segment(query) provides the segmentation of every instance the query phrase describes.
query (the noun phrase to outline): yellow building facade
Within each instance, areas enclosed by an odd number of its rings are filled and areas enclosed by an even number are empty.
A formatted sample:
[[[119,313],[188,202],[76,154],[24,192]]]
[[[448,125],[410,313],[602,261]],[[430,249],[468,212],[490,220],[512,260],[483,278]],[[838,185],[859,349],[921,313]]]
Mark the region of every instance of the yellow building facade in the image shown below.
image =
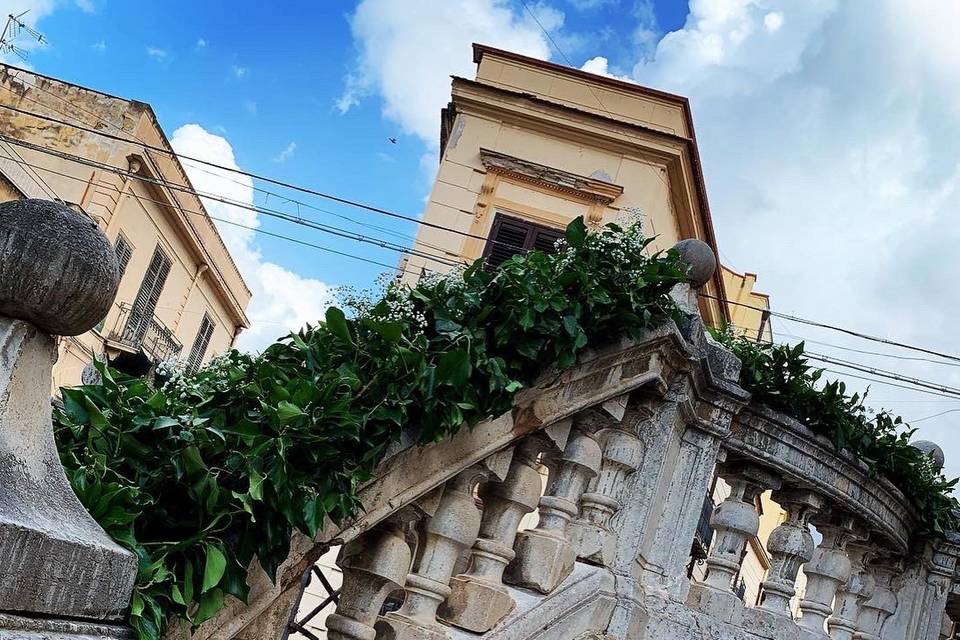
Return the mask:
[[[0,65],[0,137],[0,185],[0,199],[27,198],[58,199],[94,218],[114,245],[122,274],[115,304],[99,327],[81,336],[61,338],[53,387],[79,385],[94,358],[108,358],[116,367],[143,374],[161,361],[174,359],[193,369],[232,346],[239,332],[250,324],[245,312],[251,295],[218,232],[191,185],[149,105],[120,98],[16,68]],[[112,139],[70,125],[76,125],[109,134]]]

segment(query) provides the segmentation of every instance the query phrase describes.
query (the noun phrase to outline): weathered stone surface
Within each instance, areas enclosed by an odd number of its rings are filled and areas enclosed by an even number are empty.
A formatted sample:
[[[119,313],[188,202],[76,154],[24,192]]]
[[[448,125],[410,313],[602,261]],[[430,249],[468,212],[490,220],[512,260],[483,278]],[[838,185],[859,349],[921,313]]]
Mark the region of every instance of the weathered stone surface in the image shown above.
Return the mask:
[[[106,620],[121,618],[128,604],[136,571],[134,555],[115,544],[84,509],[70,487],[58,457],[52,431],[49,396],[50,374],[56,351],[53,338],[27,322],[0,317],[0,610],[52,616]]]
[[[52,620],[24,617],[8,614],[0,613],[0,640],[134,640],[135,636],[132,630],[127,627],[100,623],[91,623],[75,621]]]
[[[680,260],[684,264],[687,276],[692,286],[697,287],[703,286],[712,278],[717,266],[717,258],[709,245],[701,240],[695,239],[686,239],[678,242],[673,247],[679,254]]]
[[[59,203],[40,200],[16,200],[0,203],[0,315],[29,321],[45,331],[57,335],[78,335],[94,327],[106,314],[113,302],[119,282],[119,270],[112,245],[93,220]]]

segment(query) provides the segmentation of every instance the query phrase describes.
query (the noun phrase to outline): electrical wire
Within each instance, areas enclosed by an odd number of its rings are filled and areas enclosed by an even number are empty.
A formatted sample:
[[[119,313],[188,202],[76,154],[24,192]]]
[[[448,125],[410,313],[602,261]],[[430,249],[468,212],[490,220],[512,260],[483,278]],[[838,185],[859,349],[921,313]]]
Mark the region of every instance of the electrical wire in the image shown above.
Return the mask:
[[[730,304],[768,313],[772,316],[795,322],[817,327],[836,331],[864,339],[919,352],[954,361],[960,362],[960,356],[952,355],[925,348],[866,334],[849,329],[803,318],[733,301],[703,293],[698,293],[700,297],[711,299]]]
[[[815,354],[810,352],[804,352],[807,357],[816,361],[834,365],[853,369],[860,372],[911,384],[921,387],[931,389],[942,393],[960,398],[960,389],[920,379],[902,375],[892,372],[867,366],[857,363],[833,358],[819,354]]]
[[[455,262],[443,257],[414,249],[410,249],[381,239],[373,238],[283,212],[249,204],[214,194],[203,192],[172,184],[164,180],[139,175],[112,165],[88,159],[72,154],[47,148],[2,134],[0,140],[19,146],[81,164],[108,171],[127,178],[134,179],[170,189],[265,215],[334,235],[377,246],[403,254],[416,256],[451,267],[457,266],[464,263]]]

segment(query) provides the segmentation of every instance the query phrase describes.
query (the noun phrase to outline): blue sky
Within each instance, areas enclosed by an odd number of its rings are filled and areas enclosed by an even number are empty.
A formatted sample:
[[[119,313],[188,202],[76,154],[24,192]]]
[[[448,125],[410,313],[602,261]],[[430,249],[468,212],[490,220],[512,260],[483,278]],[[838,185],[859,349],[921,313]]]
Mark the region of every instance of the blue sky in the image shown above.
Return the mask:
[[[687,95],[691,99],[721,256],[734,269],[759,273],[758,288],[771,294],[775,309],[950,352],[960,351],[951,327],[957,317],[960,229],[960,40],[960,3],[935,0],[692,0],[685,2],[638,0],[526,0],[574,65]],[[471,75],[470,44],[474,40],[564,62],[518,0],[361,0],[357,2],[122,2],[118,0],[0,0],[1,13],[26,8],[51,45],[31,52],[29,64],[38,71],[152,104],[178,149],[416,216],[420,213],[436,159],[438,113],[448,95],[450,74]],[[256,294],[247,346],[259,347],[289,326],[320,316],[336,284],[369,285],[381,268],[242,233],[230,238]],[[923,361],[904,361],[841,349],[884,351],[877,346],[777,320],[773,328],[783,340],[813,339],[821,352],[959,387],[960,369]],[[393,265],[396,254],[226,209],[223,215]],[[875,402],[915,420],[960,406],[958,402],[875,385]],[[414,225],[311,199],[318,206],[402,233],[414,233]],[[263,203],[249,188],[193,176],[197,185]],[[946,439],[955,414],[917,422],[925,436]],[[302,214],[342,227],[348,223],[313,210]],[[956,447],[951,469],[960,473],[960,447]]]

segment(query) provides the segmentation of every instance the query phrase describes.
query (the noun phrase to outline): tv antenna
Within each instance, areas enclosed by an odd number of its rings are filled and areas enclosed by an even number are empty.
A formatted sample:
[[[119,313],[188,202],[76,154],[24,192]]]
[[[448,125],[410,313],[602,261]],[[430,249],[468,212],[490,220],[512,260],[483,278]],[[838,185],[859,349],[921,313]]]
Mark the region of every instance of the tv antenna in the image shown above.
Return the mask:
[[[9,14],[6,23],[0,36],[0,53],[13,53],[25,62],[28,56],[28,51],[25,49],[16,45],[15,40],[23,33],[40,44],[46,44],[47,41],[42,34],[23,22],[21,18],[29,12],[29,9],[17,15]]]

